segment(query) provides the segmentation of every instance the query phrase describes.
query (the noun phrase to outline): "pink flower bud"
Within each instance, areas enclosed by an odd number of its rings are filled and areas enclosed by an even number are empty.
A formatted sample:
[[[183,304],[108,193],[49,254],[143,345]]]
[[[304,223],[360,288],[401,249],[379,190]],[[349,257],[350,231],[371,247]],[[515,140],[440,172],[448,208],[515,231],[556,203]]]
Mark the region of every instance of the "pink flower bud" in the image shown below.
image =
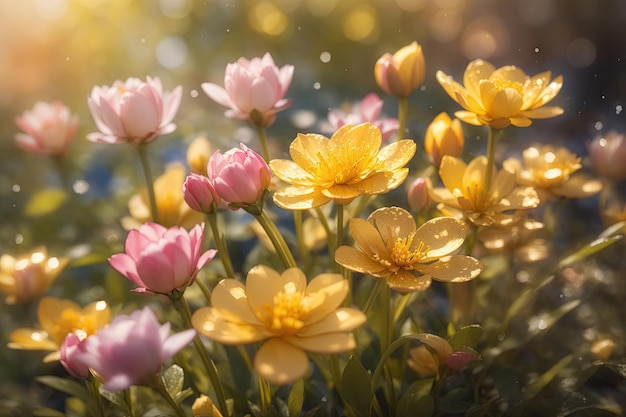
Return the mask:
[[[270,185],[271,181],[271,172],[268,165],[261,156],[241,143],[239,149],[233,148],[222,155],[218,149],[210,158],[208,166],[208,175],[218,195],[229,204],[241,205],[252,204],[256,202]]]
[[[229,108],[225,113],[226,117],[242,120],[247,120],[257,125],[267,127],[274,122],[276,113],[290,106],[292,100],[283,98],[293,78],[294,66],[288,65],[278,68],[275,64],[271,55],[267,53],[261,58],[256,57],[249,60],[242,57],[237,62],[228,64],[225,73],[224,88],[212,83],[203,83],[202,88],[209,97],[217,103]]]
[[[76,333],[69,333],[65,338],[60,349],[60,361],[64,368],[73,376],[80,378],[87,378],[90,374],[89,367],[82,361],[81,356],[86,352],[85,345],[85,339],[81,340]]]
[[[158,77],[152,78],[147,76],[146,83],[136,78],[130,78],[123,82],[117,79],[111,87],[107,86],[98,86],[94,87],[88,101],[89,108],[99,132],[87,134],[87,139],[93,142],[115,144],[125,142],[131,142],[136,144],[154,141],[159,136],[173,132],[177,126],[172,121],[179,107],[182,95],[182,87],[178,86],[170,93],[163,93],[161,81]]]
[[[626,151],[626,134],[614,131],[610,131],[604,135],[596,136],[588,146],[591,160],[594,167],[599,174],[608,178],[616,180],[626,179]]]
[[[57,100],[51,103],[43,102],[37,102],[31,110],[24,111],[22,115],[15,118],[16,123],[24,132],[15,134],[15,141],[17,146],[27,151],[48,155],[61,155],[65,154],[78,129],[78,116],[72,115],[70,109]]]
[[[189,232],[184,228],[177,226],[166,228],[158,224],[149,222],[143,224],[139,229],[130,230],[125,243],[125,253],[115,254],[109,260],[111,266],[139,287],[132,291],[150,294],[169,294],[176,290],[182,291],[188,286],[192,284],[199,270],[203,268],[218,253],[214,249],[201,253],[204,233],[204,224],[197,225]]]
[[[194,173],[190,173],[187,177],[183,185],[183,194],[185,202],[194,210],[204,213],[208,213],[212,211],[214,201],[218,206],[221,201],[208,177]]]
[[[454,370],[459,371],[463,369],[471,362],[476,360],[480,360],[480,356],[474,353],[470,352],[461,351],[457,351],[449,355],[446,359],[446,363],[448,367]]]
[[[77,353],[76,360],[94,370],[97,376],[102,379],[104,388],[110,391],[118,391],[126,389],[132,385],[145,385],[150,383],[160,370],[164,362],[169,360],[180,350],[190,343],[195,336],[195,330],[192,329],[180,332],[170,336],[170,323],[160,324],[152,311],[149,307],[145,307],[141,310],[137,310],[130,315],[118,315],[107,328],[100,329],[98,333],[84,340],[84,351]]]
[[[432,201],[429,195],[430,183],[430,179],[427,177],[417,177],[408,188],[407,197],[409,206],[411,210],[417,213],[423,213],[432,205]]]

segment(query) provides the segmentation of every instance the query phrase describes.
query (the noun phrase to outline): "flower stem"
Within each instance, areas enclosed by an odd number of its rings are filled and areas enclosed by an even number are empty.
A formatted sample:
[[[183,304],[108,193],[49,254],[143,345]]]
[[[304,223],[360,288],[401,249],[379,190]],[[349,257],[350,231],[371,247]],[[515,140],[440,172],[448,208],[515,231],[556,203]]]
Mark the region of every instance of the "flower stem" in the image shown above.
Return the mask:
[[[297,243],[299,251],[300,263],[304,264],[307,259],[307,252],[304,239],[303,222],[303,214],[302,210],[293,210],[294,224],[294,228],[296,236]]]
[[[88,392],[92,400],[90,405],[92,405],[94,410],[94,417],[104,417],[105,415],[101,396],[99,390],[99,381],[94,377],[90,375],[85,382]]]
[[[296,267],[296,263],[291,252],[290,251],[286,242],[283,237],[279,232],[272,220],[269,217],[265,211],[261,210],[259,214],[254,214],[257,220],[261,225],[272,242],[285,268],[289,268]]]
[[[227,277],[231,278],[235,277],[234,271],[228,249],[223,237],[220,232],[217,221],[217,214],[216,210],[212,210],[206,214],[207,222],[209,223],[216,246],[218,251],[219,257],[223,265]]]
[[[260,376],[258,378],[258,387],[261,405],[262,415],[265,416],[269,416],[268,410],[270,409],[271,405],[271,389],[268,381]]]
[[[448,335],[453,335],[458,327],[462,325],[470,322],[472,308],[471,291],[472,282],[463,282],[459,283],[446,283],[446,290],[448,295],[449,309],[449,320]],[[475,226],[471,225],[465,241],[464,251],[466,255],[471,255],[475,243],[477,230]]]
[[[262,124],[256,122],[256,126],[259,139],[261,147],[263,157],[267,163],[270,161],[270,156],[267,144],[265,129]]]
[[[399,124],[397,132],[397,140],[401,140],[404,139],[405,132],[406,128],[406,121],[408,109],[408,101],[407,97],[399,97],[398,108],[398,120]]]
[[[135,417],[135,415],[133,407],[132,397],[131,388],[129,387],[123,391],[124,400],[126,403],[127,407],[129,411],[129,417]]]
[[[380,350],[381,354],[387,350],[391,343],[393,328],[393,323],[391,322],[390,305],[390,290],[387,284],[381,287],[380,295],[381,307],[382,311],[381,314],[382,316],[380,334]],[[393,378],[391,371],[391,365],[390,358],[386,358],[383,367],[383,371],[385,376],[387,393],[391,415],[396,414],[393,410],[395,407],[395,394]]]
[[[146,184],[150,207],[152,220],[156,223],[159,223],[158,213],[155,193],[153,180],[149,164],[148,156],[147,151],[147,143],[141,143],[136,146],[139,155]]]
[[[228,415],[228,411],[226,403],[225,393],[215,364],[209,357],[205,348],[197,333],[193,340],[194,345],[200,357],[207,372],[209,379],[217,397],[219,411],[224,415]],[[182,293],[170,296],[170,298],[175,307],[181,315],[185,327],[189,329],[193,328],[191,317],[191,312],[188,304]]]
[[[484,188],[486,192],[489,192],[491,184],[494,169],[495,161],[495,149],[498,137],[500,130],[490,127],[488,135],[487,152],[487,164],[485,176],[485,183]]]
[[[154,387],[159,393],[168,403],[172,409],[176,414],[176,416],[181,417],[187,417],[185,412],[177,401],[173,398],[171,394],[167,389],[164,382],[162,377],[160,375],[157,379],[157,382]]]

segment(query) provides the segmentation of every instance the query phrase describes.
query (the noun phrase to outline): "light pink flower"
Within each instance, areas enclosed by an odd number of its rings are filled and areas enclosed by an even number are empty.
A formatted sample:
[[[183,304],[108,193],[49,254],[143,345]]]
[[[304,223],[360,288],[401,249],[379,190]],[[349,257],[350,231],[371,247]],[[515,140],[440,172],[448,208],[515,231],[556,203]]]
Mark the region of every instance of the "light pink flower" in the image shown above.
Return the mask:
[[[225,113],[226,117],[242,120],[248,120],[255,124],[267,127],[274,122],[276,113],[285,109],[291,104],[291,100],[284,97],[293,77],[294,65],[286,65],[280,68],[276,66],[271,55],[267,53],[261,58],[256,57],[249,60],[242,57],[237,62],[228,64],[225,73],[224,88],[212,83],[203,83],[202,88],[209,97],[217,103],[229,108]]]
[[[322,125],[323,133],[332,134],[344,125],[349,124],[356,125],[367,122],[372,124],[381,130],[383,140],[389,139],[397,130],[399,126],[398,120],[390,117],[386,118],[380,118],[383,105],[383,100],[375,93],[369,93],[359,102],[353,105],[348,113],[340,109],[333,109],[328,112],[328,122]]]
[[[40,101],[36,103],[31,110],[24,111],[22,115],[15,118],[15,122],[23,131],[15,135],[15,139],[16,145],[26,151],[49,155],[61,155],[65,154],[78,129],[78,116],[72,115],[69,108],[59,101],[54,101],[50,103]]]
[[[204,224],[197,225],[189,232],[184,228],[177,226],[167,228],[156,223],[146,222],[138,229],[130,230],[125,243],[125,253],[114,254],[109,260],[111,266],[139,287],[132,291],[150,294],[169,294],[176,290],[182,291],[188,286],[192,284],[199,270],[205,266],[216,255],[217,251],[212,249],[201,254],[204,232]]]
[[[81,340],[77,334],[72,332],[73,333],[68,333],[63,342],[60,349],[60,361],[64,368],[73,376],[80,378],[87,378],[90,374],[89,367],[79,358],[86,353],[85,344],[85,339]]]
[[[131,142],[136,144],[153,141],[159,136],[173,132],[177,126],[172,121],[179,107],[182,95],[182,87],[178,86],[171,92],[164,93],[160,79],[147,77],[146,83],[137,78],[130,78],[123,82],[117,79],[111,87],[107,86],[98,86],[94,87],[88,100],[89,108],[99,132],[87,134],[87,139],[93,142],[114,144],[126,142]]]
[[[195,330],[191,329],[180,332],[170,336],[170,322],[160,325],[155,315],[149,307],[145,307],[141,310],[136,310],[130,315],[119,315],[105,328],[99,330],[97,334],[91,336],[84,340],[84,352],[75,353],[74,363],[80,363],[92,369],[102,379],[104,388],[110,391],[118,391],[126,389],[132,385],[138,385],[149,384],[154,377],[159,373],[163,363],[169,360],[180,350],[190,343],[195,335]]]
[[[407,194],[408,203],[411,210],[417,213],[424,213],[432,204],[432,200],[429,195],[429,191],[432,187],[430,178],[426,177],[417,177],[411,184],[408,189]]]
[[[595,170],[601,175],[611,179],[618,180],[626,179],[626,134],[615,131],[610,131],[603,135],[596,136],[588,146],[590,157]]]
[[[218,207],[222,201],[208,177],[194,173],[190,173],[187,177],[183,185],[183,196],[186,203],[194,210],[204,213],[210,213],[213,209],[213,204],[214,202]]]
[[[239,149],[233,148],[222,155],[219,150],[212,155],[208,164],[208,176],[219,196],[231,205],[231,208],[236,208],[233,204],[238,205],[255,203],[261,196],[264,190],[269,187],[271,180],[271,172],[268,165],[261,156],[241,143]]]

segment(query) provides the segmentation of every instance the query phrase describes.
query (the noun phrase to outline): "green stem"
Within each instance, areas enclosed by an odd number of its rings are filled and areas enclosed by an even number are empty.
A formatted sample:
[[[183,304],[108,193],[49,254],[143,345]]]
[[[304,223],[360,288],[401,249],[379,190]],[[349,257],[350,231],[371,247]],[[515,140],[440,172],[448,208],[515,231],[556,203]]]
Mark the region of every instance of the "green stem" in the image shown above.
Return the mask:
[[[303,224],[303,214],[302,210],[293,210],[294,224],[294,228],[296,236],[296,239],[299,251],[300,260],[303,265],[308,258],[307,253],[307,249],[305,245],[304,237]]]
[[[285,268],[296,267],[296,263],[291,252],[290,251],[286,242],[283,237],[279,232],[272,220],[269,217],[265,211],[261,210],[259,214],[254,214],[257,220],[261,225],[272,242]]]
[[[149,164],[148,156],[147,151],[147,143],[141,143],[136,146],[140,159],[145,180],[149,201],[152,219],[155,223],[159,223],[159,218],[158,213],[155,193],[153,180]]]
[[[129,417],[135,417],[135,414],[133,409],[131,389],[130,387],[123,391],[123,396],[129,411]]]
[[[265,416],[269,415],[268,411],[271,406],[271,389],[268,381],[260,376],[258,378],[258,387],[261,405],[262,415]]]
[[[217,211],[214,209],[207,213],[206,214],[207,222],[209,223],[216,246],[218,251],[219,257],[223,265],[227,277],[231,278],[235,278],[234,270],[227,246],[224,239],[219,230],[217,219]]]
[[[331,265],[329,265],[329,269],[334,263],[334,254],[336,246],[335,245],[335,239],[334,234],[331,229],[328,222],[326,217],[320,207],[316,207],[315,210],[319,220],[323,227],[325,231],[327,236],[327,240],[328,254]]]
[[[187,417],[185,412],[177,401],[173,398],[171,394],[167,389],[163,380],[161,376],[157,377],[157,382],[154,387],[157,391],[168,403],[172,409],[176,414],[176,416],[181,417]]]
[[[500,130],[490,127],[488,135],[487,152],[487,164],[485,177],[485,192],[489,192],[493,175],[495,162],[495,149],[498,137]]]
[[[71,193],[73,191],[68,172],[66,166],[66,160],[65,155],[61,154],[51,156],[56,167],[59,177],[64,188]]]
[[[397,140],[401,140],[404,139],[405,132],[406,128],[406,121],[408,110],[408,101],[407,97],[399,97],[398,108],[398,118],[399,126],[397,132]]]
[[[265,130],[262,124],[256,122],[256,126],[259,139],[262,151],[262,154],[265,161],[268,162],[270,161],[270,156],[267,144],[267,142]]]
[[[194,345],[200,357],[207,372],[209,379],[217,397],[219,410],[223,416],[229,415],[226,403],[225,393],[215,364],[209,356],[198,334],[197,333],[193,340]],[[182,293],[170,296],[170,298],[175,307],[181,315],[184,325],[188,330],[193,328],[191,317],[191,312],[188,304]]]
[[[387,286],[387,282],[384,278],[375,279],[375,285],[362,309],[363,313],[366,314],[369,310],[377,298],[380,291],[382,287]]]
[[[461,283],[446,283],[446,288],[448,296],[449,306],[450,311],[449,316],[449,321],[448,334],[451,336],[457,329],[471,321],[472,302],[471,297],[471,282],[463,282]],[[464,251],[465,255],[471,255],[475,244],[477,231],[475,225],[468,225],[469,231],[465,240]]]
[[[391,344],[393,325],[391,321],[390,306],[390,290],[387,284],[381,288],[380,296],[381,306],[381,315],[380,344],[380,353],[385,352]],[[383,372],[385,376],[387,395],[389,406],[390,415],[395,415],[395,392],[393,378],[390,365],[390,357],[385,360],[383,367]]]
[[[102,398],[99,391],[99,387],[100,383],[96,378],[90,375],[85,381],[88,392],[92,400],[88,406],[93,406],[94,414],[95,417],[104,417],[105,415],[103,405]]]
[[[344,205],[338,203],[336,206],[335,231],[335,246],[334,250],[336,251],[336,249],[343,245],[344,237],[344,226],[343,228],[344,220]],[[335,269],[340,273],[344,275],[345,270],[342,266],[335,262]],[[329,254],[332,260],[334,261],[335,257],[335,251]]]
[[[198,286],[203,294],[206,300],[210,303],[211,299],[211,292],[209,288],[207,286],[200,278],[196,277],[195,282]]]

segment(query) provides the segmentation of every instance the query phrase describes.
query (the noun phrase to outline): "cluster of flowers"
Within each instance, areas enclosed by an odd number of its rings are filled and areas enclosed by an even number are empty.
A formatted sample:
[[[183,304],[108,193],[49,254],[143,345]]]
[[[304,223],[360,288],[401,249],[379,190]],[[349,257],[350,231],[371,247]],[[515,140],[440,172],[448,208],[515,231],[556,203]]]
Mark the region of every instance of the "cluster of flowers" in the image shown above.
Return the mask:
[[[436,175],[418,175],[408,187],[407,196],[411,211],[395,206],[378,208],[365,219],[358,216],[369,203],[368,197],[385,194],[405,183],[417,145],[405,136],[407,97],[423,83],[425,68],[421,47],[414,41],[394,54],[386,54],[377,61],[374,72],[379,88],[398,99],[398,119],[381,118],[382,100],[372,93],[347,112],[331,110],[326,128],[333,133],[330,138],[317,134],[298,134],[289,147],[290,159],[270,159],[264,131],[292,101],[284,97],[293,77],[294,66],[277,67],[269,54],[249,60],[243,58],[227,66],[223,88],[209,82],[201,86],[209,97],[228,108],[226,117],[247,121],[258,128],[262,156],[242,144],[223,153],[218,150],[211,155],[207,141],[194,142],[187,152],[191,173],[174,181],[148,182],[140,225],[127,234],[124,253],[111,255],[108,263],[136,286],[136,293],[166,295],[179,312],[187,329],[170,336],[170,323],[161,325],[149,307],[112,319],[108,305],[102,300],[82,308],[70,301],[44,297],[39,304],[40,329],[19,329],[12,332],[10,348],[53,350],[48,360],[59,359],[69,373],[116,392],[134,385],[149,385],[163,394],[178,414],[185,413],[160,382],[161,365],[193,341],[210,380],[219,410],[213,412],[228,415],[227,396],[201,335],[225,345],[260,344],[250,364],[261,378],[258,386],[264,410],[272,404],[263,383],[287,384],[305,376],[311,367],[307,353],[330,354],[359,350],[354,331],[365,323],[372,303],[379,293],[389,305],[389,288],[402,295],[429,289],[433,280],[447,283],[451,302],[450,325],[457,330],[472,320],[468,307],[456,302],[459,291],[470,291],[464,284],[480,275],[484,265],[472,255],[476,236],[488,251],[525,248],[525,261],[538,261],[547,255],[538,245],[524,246],[543,225],[529,216],[529,210],[556,197],[581,198],[600,192],[602,184],[579,173],[581,159],[564,148],[533,146],[523,151],[523,161],[510,157],[499,171],[494,162],[498,134],[507,126],[528,127],[533,120],[561,115],[562,108],[546,106],[560,91],[563,79],[546,72],[530,77],[514,65],[497,68],[479,59],[468,64],[462,85],[440,71],[436,77],[447,94],[463,108],[452,117],[441,112],[425,131],[424,149],[444,187],[433,187]],[[133,78],[94,88],[88,102],[98,132],[86,136],[92,142],[115,144],[128,143],[142,150],[154,140],[175,130],[174,118],[182,98],[181,86],[165,93],[158,77],[144,80]],[[244,281],[237,278],[216,219],[220,211],[242,209],[255,217],[284,268],[281,272],[262,264],[250,268]],[[62,103],[39,103],[15,120],[24,132],[16,135],[16,143],[25,150],[51,155],[65,155],[79,122]],[[0,285],[9,302],[29,302],[43,295],[69,260],[48,257],[42,248],[24,259],[2,255]],[[289,245],[263,206],[270,191],[276,207],[295,212],[296,234],[302,238],[302,213],[324,228],[330,262],[327,270],[308,280],[303,255],[299,267]],[[458,371],[480,356],[468,346],[458,349],[437,335],[417,334],[421,345],[410,350],[408,365],[423,377],[441,377],[444,371]],[[614,132],[595,138],[588,148],[598,173],[616,180],[626,179],[626,166],[610,162],[626,156],[626,136]],[[461,122],[489,127],[487,154],[465,163],[460,157],[465,144]],[[166,214],[160,206],[161,191],[178,195],[180,210],[201,212],[209,223],[217,249],[203,250],[205,229],[198,217]],[[359,309],[352,305],[353,272],[379,278],[370,299]],[[226,276],[210,290],[196,276],[218,253]],[[208,304],[191,312],[183,293],[194,283],[202,288]],[[335,229],[320,208],[334,205]],[[381,353],[391,344],[391,334],[379,337]],[[624,207],[612,212],[612,222],[626,218]],[[396,318],[411,299],[394,302]],[[346,245],[345,224],[356,246]],[[198,408],[208,400],[201,396]],[[433,218],[433,203],[439,212]],[[276,186],[272,175],[283,183]]]

